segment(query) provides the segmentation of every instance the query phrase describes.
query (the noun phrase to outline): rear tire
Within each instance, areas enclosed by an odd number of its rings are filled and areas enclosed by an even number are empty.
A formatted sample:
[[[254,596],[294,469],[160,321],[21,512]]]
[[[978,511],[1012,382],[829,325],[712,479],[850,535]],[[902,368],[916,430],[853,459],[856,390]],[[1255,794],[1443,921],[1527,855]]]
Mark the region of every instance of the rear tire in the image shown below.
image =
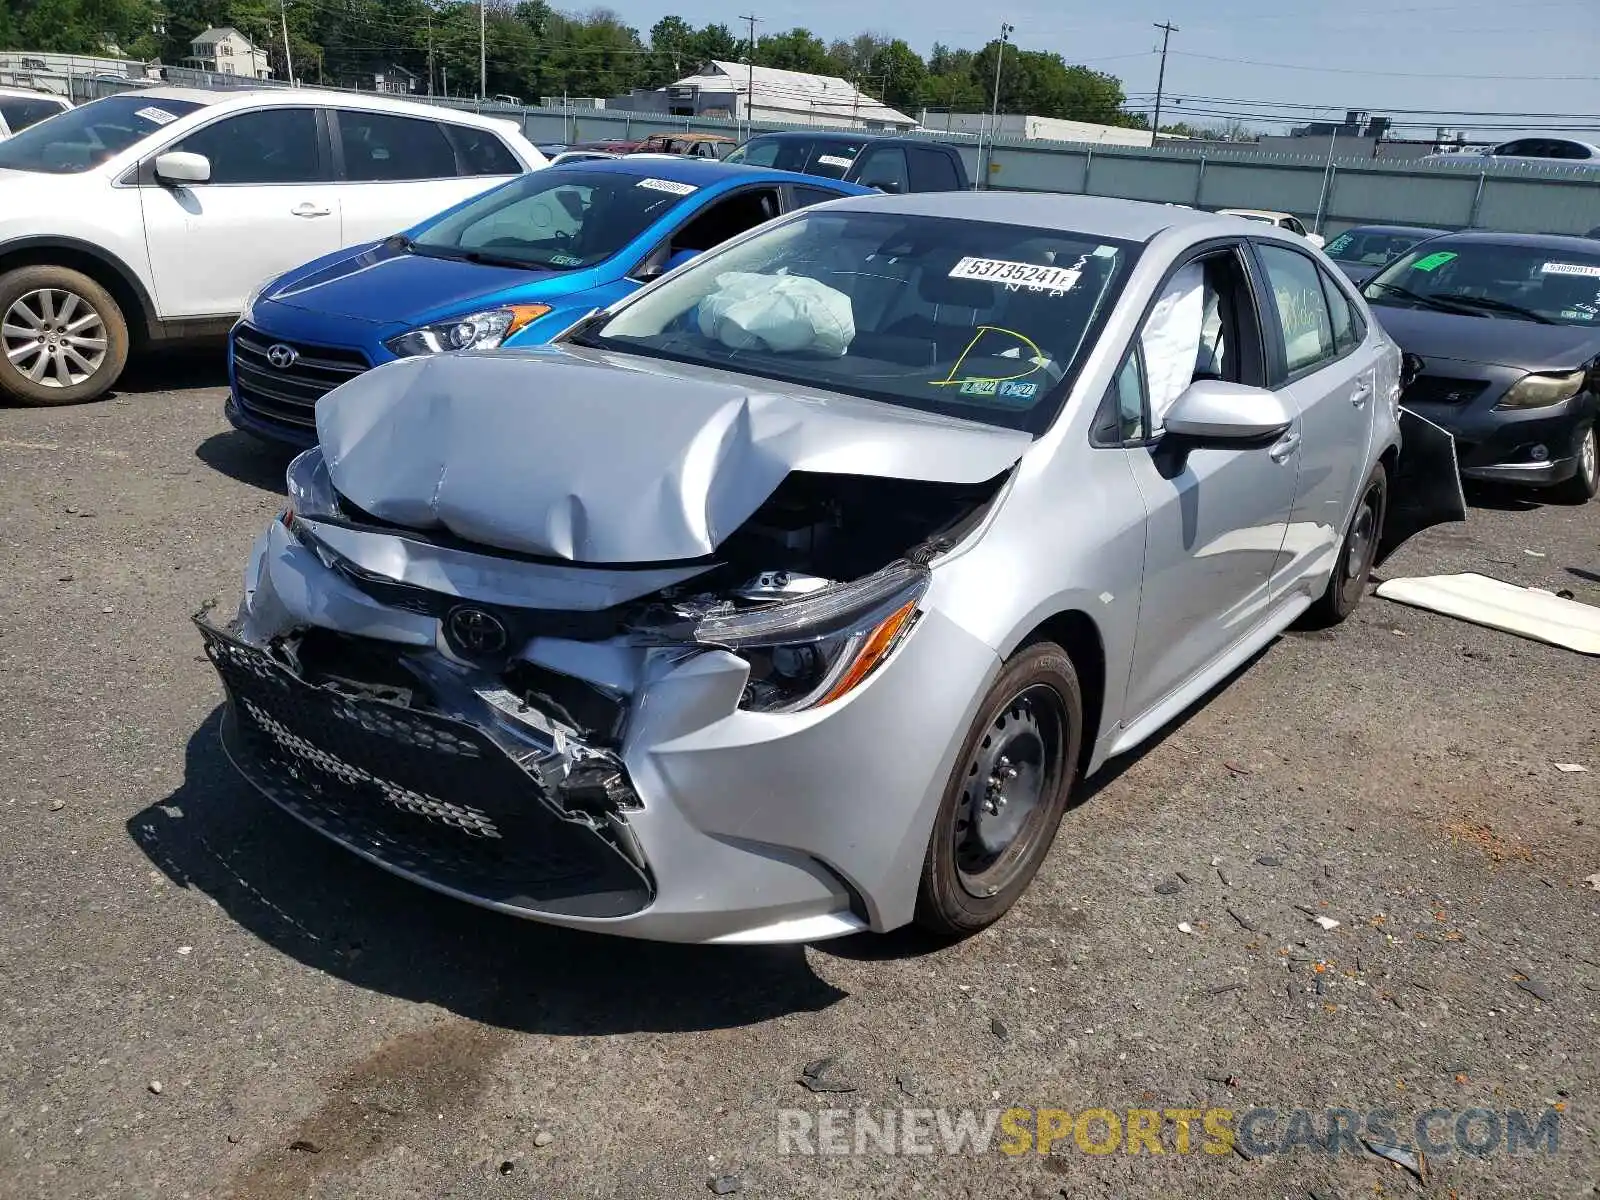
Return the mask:
[[[1575,452],[1578,463],[1577,471],[1571,478],[1551,489],[1551,494],[1563,502],[1578,505],[1586,503],[1600,493],[1600,449],[1597,445],[1597,430],[1591,423],[1579,430],[1575,443]]]
[[[1050,849],[1076,779],[1083,728],[1083,702],[1076,672],[1067,652],[1052,642],[1036,642],[1016,652],[986,694],[966,738],[935,818],[922,874],[915,921],[924,928],[943,937],[964,937],[993,924],[1010,908],[1032,880]]]
[[[1340,547],[1338,559],[1326,590],[1307,612],[1302,624],[1310,628],[1327,628],[1343,622],[1358,605],[1365,592],[1383,531],[1387,507],[1387,470],[1380,461],[1374,468],[1363,487],[1360,500]]]
[[[82,402],[100,397],[113,386],[125,367],[130,347],[126,319],[115,299],[99,284],[79,271],[53,266],[29,266],[0,275],[0,394],[28,406],[55,406]]]

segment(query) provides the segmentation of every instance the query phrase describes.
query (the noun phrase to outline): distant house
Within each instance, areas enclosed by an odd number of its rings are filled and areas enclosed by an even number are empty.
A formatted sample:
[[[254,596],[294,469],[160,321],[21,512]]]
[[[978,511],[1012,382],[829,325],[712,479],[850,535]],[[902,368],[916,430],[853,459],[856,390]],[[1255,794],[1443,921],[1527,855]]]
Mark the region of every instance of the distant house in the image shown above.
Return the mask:
[[[364,62],[342,72],[339,79],[339,86],[360,90],[394,94],[410,94],[419,91],[419,77],[399,64],[379,62]]]
[[[232,27],[212,27],[199,34],[191,43],[192,54],[184,62],[198,69],[224,75],[234,75],[261,80],[271,78],[267,51],[256,48],[252,40]]]
[[[861,91],[841,78],[712,60],[696,74],[653,92],[640,90],[614,101],[614,106],[686,116],[704,116],[781,123],[891,131],[915,128],[916,120]]]

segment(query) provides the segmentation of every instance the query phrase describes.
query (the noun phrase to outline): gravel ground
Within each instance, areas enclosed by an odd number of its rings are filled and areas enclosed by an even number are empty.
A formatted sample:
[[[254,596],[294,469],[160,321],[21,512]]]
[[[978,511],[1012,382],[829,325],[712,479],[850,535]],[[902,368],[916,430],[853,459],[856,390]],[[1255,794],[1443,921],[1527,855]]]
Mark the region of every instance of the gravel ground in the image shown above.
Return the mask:
[[[9,826],[0,848],[0,1193],[7,1197],[665,1197],[707,1195],[712,1180],[751,1196],[1554,1197],[1600,1193],[1595,1097],[1600,1086],[1600,894],[1581,882],[1600,870],[1600,740],[1594,660],[1370,599],[1335,633],[1287,635],[1159,742],[1090,783],[1031,892],[999,928],[952,947],[901,934],[787,948],[684,948],[576,935],[486,913],[395,880],[304,830],[235,779],[216,745],[220,690],[187,617],[212,597],[231,610],[249,542],[276,508],[285,457],[227,430],[214,355],[146,368],[115,401],[58,411],[0,410],[0,798]],[[1433,1107],[1558,1114],[1556,1152],[1429,1155],[1425,1182],[1369,1153],[1230,1153],[1178,1152],[1168,1124],[1161,1154],[1088,1154],[1067,1136],[1048,1154],[779,1154],[778,1121],[817,1119],[821,1106],[868,1110],[1127,1109],[1277,1110],[1253,1144],[1294,1131],[1291,1112],[1389,1109],[1405,1141],[1414,1115]],[[1483,494],[1466,525],[1430,531],[1386,565],[1388,574],[1475,570],[1600,601],[1599,512]],[[822,1080],[854,1091],[814,1094],[798,1083],[805,1064],[834,1057]]]

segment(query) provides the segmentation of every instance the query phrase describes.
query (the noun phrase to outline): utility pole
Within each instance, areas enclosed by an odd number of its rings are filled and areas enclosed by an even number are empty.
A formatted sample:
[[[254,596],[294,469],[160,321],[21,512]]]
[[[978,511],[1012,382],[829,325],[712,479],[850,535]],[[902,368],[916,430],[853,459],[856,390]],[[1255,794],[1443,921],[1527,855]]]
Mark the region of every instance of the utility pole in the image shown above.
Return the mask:
[[[749,32],[747,62],[746,134],[750,133],[750,125],[753,115],[753,72],[756,47],[755,27],[760,18],[754,15],[741,15],[739,19],[748,22]]]
[[[286,78],[292,87],[294,81],[293,65],[286,19],[286,6],[287,0],[280,0],[280,17],[286,65]]]
[[[1152,123],[1152,149],[1158,142],[1164,86],[1164,75],[1170,37],[1172,33],[1182,31],[1168,21],[1154,25],[1154,27],[1163,31],[1163,38],[1154,115]]]
[[[480,14],[480,81],[479,98],[481,102],[487,99],[486,64],[486,0],[479,0]]]
[[[427,95],[431,98],[434,94],[434,53],[431,26],[431,8],[425,8],[427,32]]]
[[[999,92],[1004,54],[1004,50],[1015,27],[1009,23],[1003,23],[1001,36],[998,48],[991,114],[989,125],[987,157],[983,153],[980,137],[980,163],[982,167],[982,179],[974,181],[974,191],[981,183],[984,187],[988,186],[989,167],[992,163],[993,147],[998,118]]]

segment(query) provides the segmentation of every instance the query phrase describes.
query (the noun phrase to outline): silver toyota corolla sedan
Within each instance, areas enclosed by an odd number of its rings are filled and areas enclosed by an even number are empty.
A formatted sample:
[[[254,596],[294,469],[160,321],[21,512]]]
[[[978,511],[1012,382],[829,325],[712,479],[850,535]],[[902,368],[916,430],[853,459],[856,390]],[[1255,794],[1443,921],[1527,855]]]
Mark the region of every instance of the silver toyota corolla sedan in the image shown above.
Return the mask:
[[[319,445],[289,467],[289,505],[256,542],[237,619],[202,633],[229,695],[222,737],[239,770],[288,812],[372,862],[442,892],[541,921],[652,938],[727,943],[808,940],[912,922],[955,936],[993,923],[1035,877],[1078,779],[1147,739],[1297,619],[1337,623],[1358,603],[1375,557],[1398,462],[1401,355],[1339,272],[1300,238],[1263,225],[1171,207],[1080,197],[988,193],[851,199],[804,210],[709,252],[538,350],[410,358],[361,375],[318,403]]]

